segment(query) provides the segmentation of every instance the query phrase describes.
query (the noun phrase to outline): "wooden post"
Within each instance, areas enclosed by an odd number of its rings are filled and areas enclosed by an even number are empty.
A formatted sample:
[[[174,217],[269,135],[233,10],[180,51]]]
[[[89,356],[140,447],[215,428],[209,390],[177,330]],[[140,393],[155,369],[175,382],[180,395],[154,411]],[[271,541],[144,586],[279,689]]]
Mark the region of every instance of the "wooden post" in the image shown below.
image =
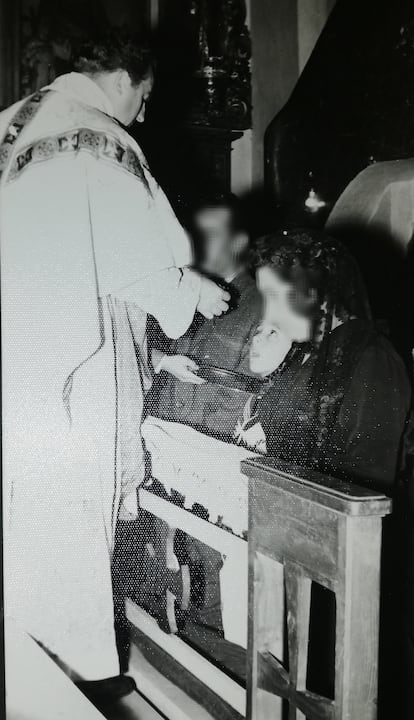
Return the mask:
[[[391,501],[382,495],[351,484],[284,464],[269,458],[245,460],[241,467],[251,480],[249,490],[249,626],[247,718],[251,720],[281,719],[281,706],[274,703],[276,698],[283,698],[289,707],[289,720],[376,720],[381,530],[381,518],[391,511]],[[335,593],[336,610],[335,694],[333,699],[309,691],[307,687],[308,650],[311,590],[312,583],[317,583]],[[269,652],[263,633],[266,622],[259,597],[262,587],[257,579],[257,565],[259,552],[283,567],[284,583],[274,590],[276,603],[281,604],[281,595],[285,594],[286,600],[288,658]],[[284,618],[280,616],[280,626],[284,627]]]

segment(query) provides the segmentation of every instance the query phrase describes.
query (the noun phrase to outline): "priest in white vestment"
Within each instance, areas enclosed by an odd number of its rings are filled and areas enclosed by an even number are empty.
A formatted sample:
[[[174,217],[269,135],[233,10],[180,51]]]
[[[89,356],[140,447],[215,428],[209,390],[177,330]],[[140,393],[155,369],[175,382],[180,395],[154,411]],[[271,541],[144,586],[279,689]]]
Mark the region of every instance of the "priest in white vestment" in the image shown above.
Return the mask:
[[[211,318],[227,309],[228,294],[187,267],[192,261],[190,244],[161,189],[156,183],[137,144],[123,128],[142,115],[153,81],[148,55],[134,44],[113,39],[113,46],[89,45],[80,61],[80,71],[60,77],[50,87],[0,113],[1,241],[3,401],[3,479],[5,558],[5,615],[13,618],[77,678],[92,681],[119,675],[119,665],[115,642],[110,564],[117,514],[133,515],[137,487],[144,476],[140,428],[143,398],[150,381],[147,364],[146,315],[153,314],[169,337],[176,338],[187,330],[196,310]]]

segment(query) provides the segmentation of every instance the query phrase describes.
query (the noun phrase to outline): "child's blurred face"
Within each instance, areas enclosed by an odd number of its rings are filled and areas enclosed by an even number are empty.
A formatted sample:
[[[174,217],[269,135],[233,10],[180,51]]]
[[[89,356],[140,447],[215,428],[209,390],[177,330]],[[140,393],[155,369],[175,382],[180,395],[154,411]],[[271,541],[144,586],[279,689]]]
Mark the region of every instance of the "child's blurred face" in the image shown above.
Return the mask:
[[[195,228],[201,242],[201,266],[204,271],[224,278],[236,262],[234,242],[235,238],[232,229],[231,209],[224,207],[213,207],[211,208],[205,208],[197,212],[194,221]]]
[[[291,341],[279,330],[269,326],[261,325],[253,339],[250,350],[250,369],[259,376],[264,377],[270,374],[277,369],[285,357],[291,346]]]

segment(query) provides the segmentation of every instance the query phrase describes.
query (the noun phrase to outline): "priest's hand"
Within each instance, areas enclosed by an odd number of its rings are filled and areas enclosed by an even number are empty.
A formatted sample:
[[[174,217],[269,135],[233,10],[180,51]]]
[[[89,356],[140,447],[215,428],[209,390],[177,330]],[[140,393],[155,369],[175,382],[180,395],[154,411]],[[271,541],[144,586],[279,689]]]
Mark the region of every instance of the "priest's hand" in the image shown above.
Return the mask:
[[[215,316],[219,316],[228,310],[229,302],[231,298],[230,293],[224,290],[207,278],[201,277],[200,298],[196,309],[207,319],[211,319]]]
[[[181,382],[196,384],[202,384],[206,382],[203,378],[199,377],[196,373],[199,366],[191,359],[182,355],[164,355],[157,368],[157,372],[162,370],[172,375]]]

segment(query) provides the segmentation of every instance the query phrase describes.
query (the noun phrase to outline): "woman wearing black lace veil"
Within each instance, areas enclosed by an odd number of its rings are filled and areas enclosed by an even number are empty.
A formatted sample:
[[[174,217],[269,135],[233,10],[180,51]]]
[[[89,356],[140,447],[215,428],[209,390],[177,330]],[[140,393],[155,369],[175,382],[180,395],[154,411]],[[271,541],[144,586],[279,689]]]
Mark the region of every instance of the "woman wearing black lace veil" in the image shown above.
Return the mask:
[[[370,484],[374,487],[390,492],[396,475],[401,440],[409,408],[411,391],[403,364],[387,339],[376,331],[372,323],[366,294],[359,271],[353,259],[341,244],[319,232],[311,230],[288,230],[264,237],[258,242],[254,258],[258,286],[264,300],[264,324],[269,328],[279,329],[292,344],[281,365],[268,377],[265,390],[257,402],[248,424],[259,423],[264,433],[266,452],[283,460],[349,479]]]

